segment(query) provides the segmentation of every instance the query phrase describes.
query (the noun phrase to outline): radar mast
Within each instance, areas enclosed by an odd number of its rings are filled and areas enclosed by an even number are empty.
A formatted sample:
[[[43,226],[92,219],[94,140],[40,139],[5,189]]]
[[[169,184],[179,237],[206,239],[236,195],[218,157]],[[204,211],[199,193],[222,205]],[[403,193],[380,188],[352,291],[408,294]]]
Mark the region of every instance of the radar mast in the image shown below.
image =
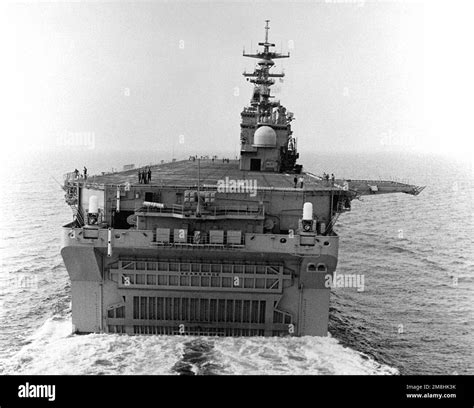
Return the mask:
[[[258,60],[253,72],[243,72],[243,76],[250,82],[254,84],[254,88],[249,107],[243,109],[241,127],[241,169],[255,171],[290,172],[300,172],[302,167],[296,165],[297,154],[296,149],[296,141],[292,136],[290,122],[294,119],[292,113],[286,111],[285,107],[271,95],[271,88],[275,83],[275,78],[281,78],[285,76],[284,72],[274,73],[269,72],[275,65],[274,59],[290,58],[289,52],[285,54],[270,50],[276,45],[269,41],[269,20],[265,20],[265,41],[257,43],[264,50],[258,50],[254,53],[243,52],[243,57],[254,58]]]

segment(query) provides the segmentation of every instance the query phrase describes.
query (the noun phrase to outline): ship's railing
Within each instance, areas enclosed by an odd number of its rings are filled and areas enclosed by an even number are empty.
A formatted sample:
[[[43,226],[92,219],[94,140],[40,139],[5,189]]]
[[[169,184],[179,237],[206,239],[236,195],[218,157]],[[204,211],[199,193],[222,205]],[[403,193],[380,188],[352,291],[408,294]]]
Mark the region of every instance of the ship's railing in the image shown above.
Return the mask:
[[[79,178],[78,176],[77,178],[75,172],[67,172],[69,173],[65,173],[63,176],[64,181],[67,182],[77,181]]]
[[[279,116],[262,116],[259,121],[257,125],[269,125],[267,124],[274,125],[287,125],[288,121],[287,116],[285,115],[281,115]]]
[[[204,203],[200,213],[202,217],[211,216],[217,217],[220,216],[234,216],[257,217],[264,217],[264,208],[262,205],[254,206],[224,206],[206,207]],[[171,205],[163,205],[162,207],[148,206],[142,206],[134,211],[139,214],[141,213],[145,214],[149,213],[166,214],[174,214],[188,216],[195,215],[196,211],[196,206],[186,205],[178,205],[175,204]]]
[[[211,216],[212,215],[218,216],[221,215],[254,215],[256,216],[264,214],[264,206],[225,206],[223,207],[214,207],[214,209],[209,210]]]
[[[241,146],[241,151],[249,152],[253,152],[257,151],[257,147],[254,146],[250,144],[244,144],[242,145]]]
[[[245,235],[243,234],[239,237],[230,237],[225,232],[221,238],[212,237],[211,234],[197,230],[194,234],[189,234],[184,238],[176,239],[173,231],[171,230],[168,237],[157,237],[155,233],[152,245],[163,246],[170,246],[177,247],[175,246],[190,247],[212,247],[217,249],[221,248],[238,247],[243,247],[245,244]]]
[[[148,261],[119,261],[117,267],[110,268],[109,272],[111,277],[118,283],[118,287],[122,289],[173,289],[194,291],[203,289],[207,291],[240,291],[245,288],[246,292],[279,293],[283,291],[286,282],[291,281],[293,277],[292,271],[285,268],[277,263],[268,265],[253,263],[201,262],[191,262],[179,260],[162,260],[158,262]]]
[[[159,207],[151,206],[144,205],[135,210],[136,213],[152,213],[175,214],[184,214],[185,212],[184,206],[180,205],[173,204],[171,205],[163,205],[163,207]]]
[[[407,181],[406,183],[404,182],[393,180],[384,180],[380,179],[378,180],[358,179],[346,179],[347,182],[354,183],[362,183],[371,184],[375,185],[383,183],[384,184],[396,185],[405,186],[410,186],[409,182]]]

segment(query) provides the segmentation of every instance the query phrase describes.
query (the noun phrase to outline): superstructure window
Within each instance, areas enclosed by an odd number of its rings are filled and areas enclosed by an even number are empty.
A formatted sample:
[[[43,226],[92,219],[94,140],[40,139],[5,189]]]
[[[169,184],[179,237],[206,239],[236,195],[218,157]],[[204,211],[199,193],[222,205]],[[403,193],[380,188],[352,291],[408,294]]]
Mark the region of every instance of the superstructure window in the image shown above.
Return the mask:
[[[309,272],[313,272],[316,271],[316,267],[314,263],[308,263],[307,267],[307,271]]]

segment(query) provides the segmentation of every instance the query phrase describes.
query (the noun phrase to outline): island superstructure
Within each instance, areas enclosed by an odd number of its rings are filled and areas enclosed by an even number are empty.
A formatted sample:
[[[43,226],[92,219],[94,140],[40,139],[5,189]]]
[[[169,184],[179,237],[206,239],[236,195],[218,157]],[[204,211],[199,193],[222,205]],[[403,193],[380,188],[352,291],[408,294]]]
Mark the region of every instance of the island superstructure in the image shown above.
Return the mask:
[[[389,181],[351,180],[328,180],[305,171],[298,159],[297,145],[290,126],[295,116],[271,96],[271,87],[284,73],[271,73],[275,59],[290,57],[271,50],[275,45],[268,40],[268,20],[265,27],[265,41],[260,43],[261,51],[243,56],[256,59],[254,72],[242,74],[254,85],[250,103],[241,113],[240,136],[240,156],[239,160],[205,159],[190,159],[159,164],[151,167],[153,178],[149,184],[138,183],[137,169],[85,178],[69,173],[65,178],[66,201],[74,211],[73,221],[63,226],[61,253],[71,280],[73,331],[77,333],[104,332],[108,333],[214,335],[240,336],[327,335],[331,287],[326,284],[337,267],[339,240],[334,227],[339,215],[350,210],[352,200],[364,194],[403,193],[418,195],[422,187]]]

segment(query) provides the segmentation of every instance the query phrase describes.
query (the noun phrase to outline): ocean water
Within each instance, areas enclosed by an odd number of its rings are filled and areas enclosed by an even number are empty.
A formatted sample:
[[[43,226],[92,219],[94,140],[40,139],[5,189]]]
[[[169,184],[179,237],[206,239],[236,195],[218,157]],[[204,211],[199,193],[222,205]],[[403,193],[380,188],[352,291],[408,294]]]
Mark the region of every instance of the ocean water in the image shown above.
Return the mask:
[[[60,226],[72,220],[72,212],[63,201],[63,192],[58,185],[64,173],[87,165],[90,174],[132,163],[155,163],[167,158],[150,152],[111,152],[105,155],[86,150],[3,157],[1,166],[0,192],[0,374],[256,374],[474,374],[474,314],[474,259],[473,170],[468,163],[434,156],[375,154],[301,155],[307,170],[320,174],[324,171],[348,178],[401,178],[427,187],[418,197],[401,194],[364,197],[353,202],[352,211],[340,217],[336,229],[341,239],[337,274],[356,274],[364,277],[364,291],[353,288],[333,288],[330,318],[330,335],[326,338],[238,338],[107,335],[103,334],[71,335],[70,283],[60,255]]]

